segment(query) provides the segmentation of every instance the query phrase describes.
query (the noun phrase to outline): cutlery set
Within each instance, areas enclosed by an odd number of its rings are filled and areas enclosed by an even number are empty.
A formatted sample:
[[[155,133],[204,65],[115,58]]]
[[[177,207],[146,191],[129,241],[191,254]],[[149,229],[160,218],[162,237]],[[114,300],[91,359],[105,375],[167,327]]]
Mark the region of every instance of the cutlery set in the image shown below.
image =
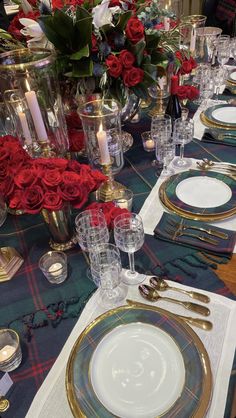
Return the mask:
[[[188,224],[188,225],[181,222],[179,223],[169,218],[167,222],[169,226],[165,228],[165,232],[166,232],[171,235],[173,235],[173,240],[174,240],[178,237],[185,236],[197,239],[211,245],[218,245],[219,241],[210,237],[206,236],[205,234],[216,237],[217,238],[224,239],[224,240],[228,239],[228,235],[225,233],[214,229],[208,228],[199,227],[196,225]],[[195,233],[187,232],[187,230],[195,230],[201,232],[200,234]]]
[[[218,162],[214,162],[205,158],[201,161],[197,161],[196,164],[199,169],[208,171],[209,170],[215,170],[215,171],[219,170],[224,172],[224,173],[229,175],[233,177],[233,179],[236,175],[236,165],[235,165],[228,163]]]

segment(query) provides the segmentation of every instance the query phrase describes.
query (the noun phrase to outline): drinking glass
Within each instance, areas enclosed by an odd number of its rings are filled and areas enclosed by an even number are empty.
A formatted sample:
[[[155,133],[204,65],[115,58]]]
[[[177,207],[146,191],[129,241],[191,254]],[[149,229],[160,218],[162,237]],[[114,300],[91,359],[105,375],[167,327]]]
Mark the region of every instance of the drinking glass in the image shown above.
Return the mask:
[[[76,216],[75,221],[75,227],[76,231],[77,241],[83,251],[90,252],[97,246],[104,243],[108,243],[109,239],[109,232],[105,218],[103,213],[94,209],[90,209],[92,210],[87,210]],[[91,272],[89,268],[87,271],[87,277],[91,280]]]
[[[119,249],[115,245],[107,243],[96,246],[90,254],[90,261],[91,273],[95,283],[99,284],[100,290],[100,302],[104,308],[111,308],[123,301],[127,293],[127,289],[123,286],[120,286],[121,278],[121,274],[122,268]]]
[[[84,211],[75,217],[75,226],[76,230],[77,240],[82,250],[88,252],[96,246],[102,243],[109,242],[109,233],[107,225],[104,214],[94,209]]]
[[[155,148],[157,151],[157,144],[161,142],[161,136],[162,138],[165,134],[167,138],[170,138],[172,130],[172,121],[170,116],[168,115],[157,115],[153,117],[152,116],[151,125],[151,139],[154,140],[155,144]],[[160,167],[160,164],[158,158],[156,160],[152,161],[152,165]]]
[[[180,145],[180,156],[176,158],[175,159],[172,163],[173,166],[179,168],[189,168],[191,165],[191,159],[188,159],[184,158],[184,146],[191,141],[193,137],[194,127],[194,123],[192,119],[188,119],[184,120],[182,119],[177,119],[174,124],[173,137],[175,144]]]
[[[142,220],[140,216],[134,213],[126,213],[117,216],[114,221],[114,234],[115,242],[118,248],[124,252],[128,253],[129,261],[129,265],[130,269],[125,272],[122,278],[124,283],[134,285],[143,282],[143,276],[139,275],[139,273],[135,271],[134,256],[134,252],[138,251],[142,246],[144,242],[144,232]]]
[[[220,88],[224,83],[225,79],[227,76],[227,71],[225,71],[224,67],[215,67],[217,68],[212,68],[212,78],[214,81],[214,82],[215,91],[217,98],[220,92]]]
[[[161,173],[162,178],[163,177],[167,177],[174,174],[174,171],[169,165],[174,158],[175,156],[175,144],[172,143],[174,142],[163,142],[158,148],[158,157],[159,161],[163,161],[163,169]]]
[[[219,63],[223,68],[223,65],[227,63],[230,57],[230,39],[229,37],[225,38],[226,37],[221,37],[218,39],[217,48],[217,58]]]

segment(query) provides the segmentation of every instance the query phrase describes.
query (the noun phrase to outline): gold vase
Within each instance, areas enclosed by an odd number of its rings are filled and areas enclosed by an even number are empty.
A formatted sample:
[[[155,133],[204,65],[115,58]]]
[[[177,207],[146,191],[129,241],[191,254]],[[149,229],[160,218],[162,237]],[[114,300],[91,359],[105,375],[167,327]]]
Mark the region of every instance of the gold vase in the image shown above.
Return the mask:
[[[49,243],[50,247],[54,250],[58,250],[63,251],[67,250],[73,247],[76,242],[75,238],[75,234],[73,230],[71,218],[71,209],[69,204],[64,204],[63,208],[59,210],[54,211],[50,211],[46,209],[42,209],[41,213],[46,224],[51,237]]]

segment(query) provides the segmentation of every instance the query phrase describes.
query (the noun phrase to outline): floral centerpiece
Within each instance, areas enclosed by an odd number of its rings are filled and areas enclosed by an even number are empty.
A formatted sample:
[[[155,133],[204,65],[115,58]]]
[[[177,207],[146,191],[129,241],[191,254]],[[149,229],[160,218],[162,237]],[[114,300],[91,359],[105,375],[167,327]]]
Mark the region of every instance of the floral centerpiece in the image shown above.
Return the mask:
[[[159,0],[148,1],[142,0],[133,1],[105,0],[96,0],[92,2],[85,0],[70,0],[65,3],[60,0],[53,0],[51,9],[42,2],[39,10],[32,7],[32,11],[25,14],[21,11],[19,15],[14,18],[9,29],[10,33],[22,40],[26,35],[29,43],[39,41],[46,46],[48,40],[55,48],[58,58],[57,62],[60,73],[78,81],[78,92],[85,93],[97,90],[108,96],[112,96],[124,105],[128,93],[132,92],[140,98],[146,98],[148,94],[147,88],[156,82],[157,73],[168,60],[168,54],[173,54],[177,47],[179,33],[176,27],[167,32],[156,28],[161,15],[168,15],[173,18],[173,13],[161,10]]]
[[[11,136],[0,137],[0,192],[4,197],[10,209],[21,210],[30,214],[35,214],[40,212],[44,209],[54,211],[62,209],[64,204],[69,202],[73,207],[79,209],[83,207],[87,201],[90,193],[98,188],[106,179],[104,175],[98,171],[91,169],[88,165],[79,163],[73,160],[69,160],[60,158],[44,158],[32,159],[21,146],[18,140]]]

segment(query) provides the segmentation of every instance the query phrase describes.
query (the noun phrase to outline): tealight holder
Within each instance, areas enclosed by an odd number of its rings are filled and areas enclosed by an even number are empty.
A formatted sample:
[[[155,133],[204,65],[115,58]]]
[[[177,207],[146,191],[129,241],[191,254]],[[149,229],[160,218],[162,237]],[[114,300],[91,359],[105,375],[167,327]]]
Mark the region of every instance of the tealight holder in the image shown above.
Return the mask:
[[[68,272],[68,268],[67,257],[65,253],[61,251],[49,251],[40,258],[39,263],[39,267],[49,282],[53,284],[59,284],[65,281],[67,277]]]
[[[21,48],[23,49],[14,50],[0,54],[0,91],[4,101],[10,113],[15,132],[15,136],[19,137],[25,149],[34,157],[46,157],[65,156],[69,148],[69,142],[60,91],[55,69],[55,55],[51,50],[35,48]]]
[[[77,110],[82,121],[85,138],[86,150],[90,165],[94,168],[102,171],[109,179],[105,182],[104,182],[96,194],[98,200],[107,201],[113,200],[113,196],[116,190],[124,189],[124,186],[114,181],[114,175],[120,172],[124,164],[122,139],[121,130],[121,123],[120,119],[121,109],[119,105],[115,100],[100,99],[85,103]]]
[[[15,330],[11,329],[0,329],[0,370],[4,372],[9,372],[15,370],[20,364],[22,359],[22,355],[19,336]]]
[[[151,135],[151,131],[146,131],[141,134],[142,141],[144,150],[148,152],[152,152],[155,151],[155,143],[154,139],[152,139]]]
[[[116,207],[118,207],[122,209],[126,209],[130,211],[131,213],[132,209],[133,198],[133,194],[132,190],[128,189],[123,189],[125,190],[117,191],[116,193],[113,201]]]

